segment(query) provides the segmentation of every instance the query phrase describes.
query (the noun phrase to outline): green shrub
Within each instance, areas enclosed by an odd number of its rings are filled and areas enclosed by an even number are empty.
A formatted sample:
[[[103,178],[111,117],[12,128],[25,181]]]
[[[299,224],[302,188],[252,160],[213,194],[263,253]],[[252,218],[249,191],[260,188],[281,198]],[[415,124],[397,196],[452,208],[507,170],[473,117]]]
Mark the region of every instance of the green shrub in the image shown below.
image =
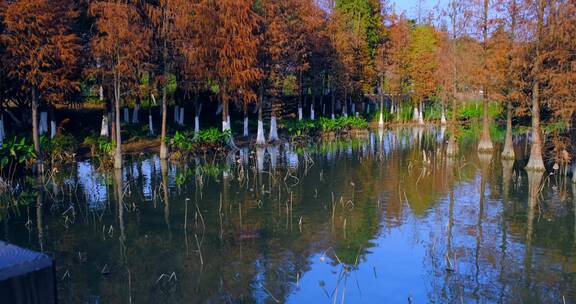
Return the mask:
[[[48,139],[48,137],[42,136],[41,141],[43,145],[43,150],[46,151],[48,158],[54,161],[69,161],[73,160],[78,147],[77,141],[75,137],[69,134],[57,134],[53,139]]]
[[[14,172],[19,168],[29,167],[33,163],[36,158],[36,154],[32,143],[28,141],[26,137],[19,137],[15,136],[10,140],[5,141],[0,148],[0,171],[9,175],[9,176],[13,176]]]
[[[470,101],[468,102],[464,102],[460,108],[459,106],[458,113],[458,120],[466,120],[478,118],[481,118],[483,114],[483,106],[482,101]],[[501,105],[494,102],[489,102],[489,113],[490,117],[494,117],[498,116],[501,112]]]
[[[320,129],[324,132],[344,132],[348,131],[352,129],[363,129],[368,127],[368,123],[365,119],[361,117],[351,116],[348,117],[342,116],[334,119],[323,117],[319,119]]]
[[[223,132],[216,128],[212,128],[208,129],[202,130],[199,133],[195,135],[194,132],[186,131],[176,131],[175,135],[168,141],[175,149],[185,151],[194,150],[206,146],[222,146],[226,144],[231,135],[230,130]]]
[[[289,120],[285,122],[284,126],[287,132],[292,136],[298,136],[296,137],[305,136],[310,136],[313,132],[317,130],[318,128],[316,121],[310,120]]]
[[[110,142],[104,137],[94,135],[92,136],[85,137],[84,144],[90,146],[92,156],[101,159],[111,159],[114,153],[115,141]]]
[[[231,130],[221,131],[217,128],[210,128],[208,129],[200,130],[198,134],[195,139],[195,143],[206,144],[211,145],[226,144],[228,140],[232,135]]]

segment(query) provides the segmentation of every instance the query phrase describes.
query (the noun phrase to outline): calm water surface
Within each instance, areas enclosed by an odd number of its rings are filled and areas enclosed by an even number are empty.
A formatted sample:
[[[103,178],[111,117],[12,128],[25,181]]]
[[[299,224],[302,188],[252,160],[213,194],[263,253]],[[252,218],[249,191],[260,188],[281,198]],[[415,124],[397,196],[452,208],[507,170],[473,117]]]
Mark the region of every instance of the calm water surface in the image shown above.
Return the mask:
[[[99,170],[90,162],[82,162],[54,174],[28,205],[11,211],[1,220],[0,238],[24,247],[46,252],[56,258],[59,296],[61,303],[458,303],[576,303],[576,189],[560,174],[527,174],[518,163],[501,160],[499,155],[477,155],[473,143],[462,143],[460,157],[452,159],[445,157],[444,130],[420,129],[399,129],[372,133],[368,139],[319,144],[305,149],[284,145],[251,151],[245,150],[217,162],[202,156],[187,163],[163,163],[155,156],[130,159],[122,171],[110,172]]]

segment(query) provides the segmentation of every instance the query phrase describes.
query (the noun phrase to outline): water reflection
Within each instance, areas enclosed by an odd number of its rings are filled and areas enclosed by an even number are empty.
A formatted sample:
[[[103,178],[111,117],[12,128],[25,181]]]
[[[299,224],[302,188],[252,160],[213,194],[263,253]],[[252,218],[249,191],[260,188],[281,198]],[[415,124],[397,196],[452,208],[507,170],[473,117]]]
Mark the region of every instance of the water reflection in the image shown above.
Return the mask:
[[[156,157],[131,159],[123,171],[100,171],[87,161],[54,176],[51,187],[42,186],[35,193],[35,202],[3,219],[3,237],[22,246],[49,252],[57,258],[60,297],[63,303],[110,302],[194,303],[215,302],[340,302],[435,302],[445,303],[492,302],[575,302],[576,242],[576,186],[569,187],[566,179],[525,172],[497,155],[477,154],[473,148],[462,145],[459,158],[447,157],[447,133],[442,129],[417,128],[396,130],[378,130],[365,139],[322,142],[308,148],[286,145],[241,150],[218,161],[199,156],[189,163],[164,163]]]

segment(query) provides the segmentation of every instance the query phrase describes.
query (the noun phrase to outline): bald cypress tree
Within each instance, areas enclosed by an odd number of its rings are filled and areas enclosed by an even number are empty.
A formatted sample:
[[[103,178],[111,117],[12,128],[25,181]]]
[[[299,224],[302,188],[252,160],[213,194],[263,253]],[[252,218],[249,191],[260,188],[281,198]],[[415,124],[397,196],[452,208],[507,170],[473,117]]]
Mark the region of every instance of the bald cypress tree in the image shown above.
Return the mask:
[[[122,168],[122,162],[120,110],[122,99],[129,86],[137,86],[138,80],[138,69],[139,63],[146,61],[149,55],[149,42],[151,35],[150,30],[142,25],[142,12],[137,4],[118,0],[92,2],[89,13],[96,19],[95,24],[98,32],[91,42],[91,49],[94,58],[99,58],[102,66],[96,69],[94,73],[98,73],[110,83],[114,104],[115,145],[114,168]]]
[[[205,5],[211,13],[214,30],[205,27],[201,31],[205,42],[208,46],[208,60],[210,60],[210,77],[218,87],[218,97],[223,106],[222,117],[222,131],[232,130],[229,121],[229,105],[231,101],[255,102],[257,96],[253,88],[260,78],[262,74],[257,61],[259,37],[257,33],[257,15],[253,8],[253,0],[227,0],[211,1],[205,0]]]
[[[71,29],[77,14],[72,0],[24,0],[9,3],[2,11],[2,17],[5,28],[0,38],[6,49],[2,61],[9,77],[22,86],[19,90],[24,91],[28,97],[32,112],[32,134],[38,165],[42,160],[38,130],[38,111],[39,101],[54,103],[63,100],[66,94],[80,89],[76,73],[79,48],[78,39]]]

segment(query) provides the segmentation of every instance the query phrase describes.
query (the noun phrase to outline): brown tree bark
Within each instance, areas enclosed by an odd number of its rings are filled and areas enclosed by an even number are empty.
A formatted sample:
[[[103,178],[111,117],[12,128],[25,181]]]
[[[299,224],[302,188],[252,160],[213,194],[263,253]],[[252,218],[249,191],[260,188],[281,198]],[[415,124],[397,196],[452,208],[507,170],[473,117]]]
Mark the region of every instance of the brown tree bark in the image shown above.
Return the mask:
[[[38,129],[38,98],[36,88],[32,87],[31,94],[32,102],[31,100],[32,120],[32,133],[34,148],[36,155],[36,162],[38,171],[42,173],[42,159],[40,145]]]
[[[532,92],[532,139],[530,157],[526,169],[533,171],[544,171],[545,169],[542,154],[542,147],[543,147],[540,123],[540,85],[538,77],[540,72],[541,56],[540,46],[542,38],[543,24],[545,5],[545,0],[539,0],[538,9],[537,33],[536,52],[536,57],[534,62],[533,71],[534,82]]]
[[[503,151],[501,156],[505,159],[513,159],[515,158],[515,154],[513,142],[512,129],[512,107],[511,102],[507,102],[507,113],[506,128],[505,143]]]
[[[120,76],[116,73],[114,81],[114,90],[115,94],[114,98],[115,108],[115,115],[114,122],[115,120],[116,145],[116,149],[114,157],[114,169],[121,169],[123,165],[122,156],[122,151],[121,144],[122,146],[121,133],[120,110]]]
[[[160,159],[164,160],[169,158],[168,157],[168,150],[166,142],[167,126],[167,114],[168,110],[167,103],[167,89],[165,84],[162,89],[162,109],[161,136]]]
[[[490,132],[489,127],[490,123],[489,112],[489,104],[488,95],[487,76],[483,80],[484,83],[483,88],[483,118],[481,138],[477,149],[481,152],[491,152],[493,149],[493,144],[490,137]],[[488,0],[484,0],[483,5],[483,56],[484,66],[483,70],[487,72],[488,42]]]

